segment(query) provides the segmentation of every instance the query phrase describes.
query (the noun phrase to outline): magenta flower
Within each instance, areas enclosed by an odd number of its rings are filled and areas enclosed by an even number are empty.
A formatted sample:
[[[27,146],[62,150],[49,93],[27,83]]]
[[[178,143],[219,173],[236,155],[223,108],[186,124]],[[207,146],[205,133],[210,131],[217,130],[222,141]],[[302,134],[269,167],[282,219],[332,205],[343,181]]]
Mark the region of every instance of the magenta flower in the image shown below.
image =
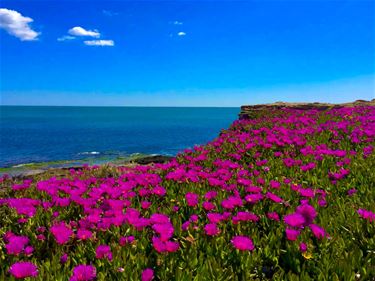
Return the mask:
[[[351,196],[357,192],[357,190],[353,188],[349,190],[348,190],[347,194],[350,196]]]
[[[209,191],[206,193],[204,197],[208,200],[212,200],[213,199],[218,195],[217,191],[212,190],[210,191]]]
[[[110,262],[112,259],[112,253],[110,247],[111,246],[105,245],[99,245],[96,249],[96,258],[101,259],[107,258]]]
[[[91,281],[95,279],[96,277],[96,269],[94,266],[88,265],[77,265],[73,270],[73,274],[70,279],[70,281]]]
[[[305,243],[301,242],[299,246],[300,251],[303,253],[307,251],[307,245]]]
[[[32,246],[26,246],[24,250],[25,255],[29,256],[33,253],[34,249]]]
[[[119,242],[119,243],[121,246],[125,246],[127,244],[131,244],[135,239],[135,237],[133,236],[123,236],[125,237],[120,237]]]
[[[166,241],[165,243],[165,247],[167,252],[176,252],[179,248],[179,243],[174,241]]]
[[[298,237],[300,233],[300,231],[299,230],[291,229],[287,228],[286,231],[286,236],[288,240],[295,241]]]
[[[21,261],[22,262],[17,262],[12,265],[9,270],[9,271],[15,278],[20,279],[26,278],[29,277],[36,277],[38,274],[38,269],[36,265],[31,262]]]
[[[11,255],[18,255],[22,253],[29,242],[29,238],[25,236],[19,236],[13,235],[8,238],[8,244],[5,245],[6,250],[7,248],[7,253]]]
[[[282,203],[284,200],[280,197],[274,194],[275,193],[267,192],[266,195],[267,198],[276,203]]]
[[[245,196],[245,201],[249,203],[254,204],[263,199],[263,195],[260,193],[256,193],[254,194],[249,194]]]
[[[163,214],[156,213],[152,214],[150,218],[152,223],[155,224],[161,224],[170,223],[170,220],[168,216],[164,214]]]
[[[144,209],[148,209],[151,205],[152,203],[148,201],[142,201],[141,204],[141,208]]]
[[[320,198],[318,201],[319,206],[321,207],[325,207],[327,204],[326,200],[324,198]]]
[[[284,216],[284,222],[288,225],[292,227],[300,227],[304,225],[305,221],[305,219],[301,214],[297,213],[292,213],[294,214],[291,214]]]
[[[154,277],[154,271],[150,268],[146,268],[148,269],[143,270],[141,278],[141,281],[151,281]]]
[[[207,235],[212,236],[214,236],[220,233],[220,231],[218,227],[217,228],[217,224],[213,223],[209,223],[211,224],[206,224],[204,228],[205,231]]]
[[[269,212],[268,214],[267,212],[267,217],[272,220],[279,221],[280,221],[280,218],[277,212]]]
[[[153,238],[152,236],[152,243],[154,248],[157,252],[161,253],[166,251],[166,247],[165,243],[158,238],[159,237],[154,236]]]
[[[313,198],[315,195],[315,193],[313,189],[309,188],[302,188],[297,192],[299,192],[301,196],[309,198]]]
[[[184,231],[188,230],[189,227],[191,223],[190,221],[188,221],[184,222],[181,226],[181,229]]]
[[[209,201],[206,201],[202,203],[202,206],[205,210],[210,211],[216,208],[216,207],[213,203]]]
[[[172,224],[170,223],[164,223],[162,224],[154,224],[152,227],[154,231],[160,235],[160,238],[162,241],[166,241],[172,237],[174,232],[174,228]]]
[[[314,207],[310,205],[306,204],[302,204],[296,208],[296,212],[300,214],[304,217],[305,221],[304,225],[306,226],[311,224],[313,222],[317,215],[317,213]]]
[[[40,233],[42,233],[46,231],[46,227],[42,227],[44,226],[40,227],[37,227],[36,231]]]
[[[79,229],[77,232],[77,238],[81,240],[86,240],[91,238],[92,236],[92,232],[88,230],[84,229]]]
[[[368,220],[370,222],[375,221],[375,213],[372,212],[368,210],[363,209],[359,209],[357,212],[361,218],[362,217],[364,219]]]
[[[191,207],[193,207],[197,205],[198,204],[199,196],[199,195],[194,193],[188,192],[185,197],[187,202],[187,205]]]
[[[222,220],[224,219],[222,214],[218,213],[208,213],[207,216],[208,220],[212,223],[218,223]]]
[[[166,190],[165,188],[160,186],[155,186],[157,187],[154,187],[152,191],[153,193],[154,194],[158,196],[164,196],[166,194]]]
[[[244,251],[246,250],[251,251],[255,249],[253,242],[249,237],[243,236],[236,236],[232,238],[231,242],[236,249]]]
[[[232,220],[233,224],[236,224],[241,221],[252,221],[256,222],[259,221],[259,217],[256,215],[250,212],[239,211],[236,215],[232,217]]]
[[[68,254],[66,253],[64,253],[60,258],[60,262],[61,264],[65,264],[66,263],[68,258]]]
[[[41,234],[39,234],[38,236],[37,234],[37,239],[40,241],[44,241],[46,239],[45,235]]]
[[[196,223],[197,223],[199,218],[198,215],[194,214],[190,216],[189,221]]]
[[[275,189],[279,189],[281,185],[278,181],[272,180],[270,182],[270,187]]]
[[[66,226],[65,222],[59,222],[61,223],[54,224],[50,229],[50,231],[54,236],[58,244],[64,244],[68,242],[73,235],[73,231],[69,228]]]
[[[310,224],[309,226],[311,230],[316,238],[321,239],[327,236],[326,232],[325,232],[324,228],[321,227],[315,224]]]

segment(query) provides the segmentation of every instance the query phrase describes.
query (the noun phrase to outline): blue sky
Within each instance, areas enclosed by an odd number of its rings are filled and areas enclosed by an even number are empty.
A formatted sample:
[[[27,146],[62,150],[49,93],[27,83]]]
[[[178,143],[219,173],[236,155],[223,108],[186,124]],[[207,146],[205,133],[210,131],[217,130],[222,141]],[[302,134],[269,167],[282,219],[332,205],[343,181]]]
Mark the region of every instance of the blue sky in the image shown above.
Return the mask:
[[[375,1],[154,1],[26,1],[2,1],[0,17],[1,85],[1,103],[17,105],[67,105],[226,106],[281,101],[317,101],[340,102],[358,99],[371,99],[375,97]]]

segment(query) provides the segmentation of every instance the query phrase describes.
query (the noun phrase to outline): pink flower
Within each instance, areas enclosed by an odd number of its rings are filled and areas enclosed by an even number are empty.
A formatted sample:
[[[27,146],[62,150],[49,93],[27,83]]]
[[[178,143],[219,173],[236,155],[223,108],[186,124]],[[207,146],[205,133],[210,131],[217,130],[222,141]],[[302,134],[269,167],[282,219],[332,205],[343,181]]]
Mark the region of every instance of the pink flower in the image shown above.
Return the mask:
[[[353,188],[353,189],[348,190],[347,194],[350,196],[351,196],[357,192],[357,190]]]
[[[256,215],[250,212],[247,212],[241,211],[237,213],[236,216],[233,216],[232,219],[233,224],[236,224],[241,221],[252,221],[256,222],[259,221],[259,217]]]
[[[25,255],[29,256],[33,253],[34,249],[32,246],[26,246],[24,250]]]
[[[325,207],[327,204],[326,200],[322,198],[318,200],[318,203],[320,207]]]
[[[211,224],[206,224],[204,228],[205,231],[207,235],[212,236],[214,236],[220,233],[220,231],[216,224],[214,223],[209,223]]]
[[[249,237],[243,236],[236,236],[232,238],[231,242],[236,249],[244,251],[246,250],[251,251],[255,249],[253,242]]]
[[[148,269],[143,270],[141,278],[141,281],[151,281],[154,277],[154,271],[150,268],[146,268]]]
[[[314,190],[310,188],[302,188],[298,190],[299,194],[304,197],[313,198],[315,195]]]
[[[111,246],[105,245],[99,245],[96,249],[96,258],[101,259],[107,258],[110,262],[112,259],[112,253],[110,247]]]
[[[38,236],[37,234],[37,239],[40,241],[44,241],[46,239],[45,235],[41,234],[39,234]]]
[[[66,263],[68,258],[68,254],[66,253],[64,253],[60,258],[60,262],[61,264],[65,264]]]
[[[296,208],[296,212],[300,214],[304,217],[305,221],[304,225],[306,226],[311,224],[313,222],[317,215],[317,213],[314,207],[310,205],[306,204],[302,204]]]
[[[152,214],[150,218],[152,223],[154,224],[158,224],[169,223],[170,221],[169,217],[168,216],[164,214],[155,213],[153,214]]]
[[[169,252],[176,252],[179,248],[179,243],[174,241],[166,241],[165,243],[166,251]]]
[[[88,230],[84,229],[80,229],[77,231],[77,235],[78,239],[82,240],[86,240],[91,238],[92,236],[92,232]]]
[[[141,204],[142,209],[148,209],[151,205],[152,203],[148,201],[142,201]]]
[[[236,207],[236,206],[240,207],[244,205],[243,204],[241,197],[237,196],[231,196],[226,199],[222,200],[221,205],[223,208],[228,209],[232,209]]]
[[[298,230],[291,229],[287,228],[286,231],[286,235],[288,240],[295,241],[298,237],[300,233],[300,231]]]
[[[249,194],[245,196],[245,201],[249,203],[254,204],[259,201],[263,199],[263,195],[260,193],[257,193],[253,194]]]
[[[298,213],[295,213],[291,214],[284,216],[284,222],[288,225],[292,227],[300,227],[304,225],[305,221],[304,217],[300,214]]]
[[[267,192],[266,195],[266,197],[272,201],[274,201],[276,203],[282,203],[284,200],[280,197],[270,192]]]
[[[184,222],[181,226],[181,228],[184,232],[185,231],[189,228],[191,222],[189,221]]]
[[[119,244],[122,246],[126,246],[124,245],[131,244],[135,239],[135,237],[133,236],[123,236],[125,237],[121,237],[119,240]]]
[[[218,213],[207,213],[207,217],[210,222],[213,223],[218,223],[222,220],[224,219],[222,214]]]
[[[268,214],[267,212],[267,217],[272,220],[279,221],[280,221],[280,218],[277,212],[269,212]]]
[[[368,210],[363,209],[359,209],[357,212],[361,218],[366,219],[370,222],[375,221],[375,213],[372,212]]]
[[[54,236],[58,244],[64,244],[68,242],[73,235],[73,231],[69,228],[68,228],[64,222],[59,222],[61,223],[54,224],[50,229],[51,232]]]
[[[163,224],[154,224],[152,227],[154,231],[160,235],[160,239],[163,241],[166,241],[172,237],[174,232],[174,228],[172,224],[170,223],[165,223]]]
[[[73,270],[73,274],[70,279],[70,281],[91,281],[95,279],[96,277],[96,269],[94,266],[88,265],[77,265]]]
[[[211,190],[213,191],[209,191],[205,194],[205,198],[208,200],[211,200],[215,198],[218,194],[217,191],[215,191]]]
[[[40,227],[37,227],[36,231],[40,233],[42,233],[46,231],[46,227],[42,227],[44,226]]]
[[[191,207],[193,207],[197,205],[198,203],[199,195],[194,193],[188,192],[190,193],[187,193],[185,197],[187,202],[187,205]]]
[[[307,245],[305,243],[301,242],[299,246],[300,251],[303,253],[307,251]]]
[[[22,261],[21,262],[17,262],[12,265],[9,270],[9,271],[15,278],[20,279],[26,278],[29,277],[36,277],[38,274],[38,269],[36,265],[30,262]]]
[[[152,193],[159,196],[163,196],[167,193],[166,192],[165,188],[160,186],[155,186],[157,187],[153,188],[152,192],[154,192]]]
[[[158,238],[159,237],[154,236],[153,238],[152,236],[152,243],[154,248],[157,252],[161,253],[166,251],[166,247],[165,243]]]
[[[271,180],[270,183],[270,187],[276,189],[280,189],[281,184],[277,181],[273,180]]]
[[[210,211],[216,208],[216,207],[212,202],[206,201],[202,203],[202,206],[205,210]]]
[[[324,228],[321,227],[315,224],[310,224],[309,226],[311,230],[316,238],[321,239],[327,236],[326,232],[325,232]]]
[[[7,248],[7,253],[10,255],[18,255],[22,253],[22,252],[29,242],[29,238],[25,236],[19,236],[13,235],[8,238],[8,244],[5,245],[6,250]]]
[[[196,223],[197,223],[199,218],[198,215],[194,214],[190,216],[189,221]]]

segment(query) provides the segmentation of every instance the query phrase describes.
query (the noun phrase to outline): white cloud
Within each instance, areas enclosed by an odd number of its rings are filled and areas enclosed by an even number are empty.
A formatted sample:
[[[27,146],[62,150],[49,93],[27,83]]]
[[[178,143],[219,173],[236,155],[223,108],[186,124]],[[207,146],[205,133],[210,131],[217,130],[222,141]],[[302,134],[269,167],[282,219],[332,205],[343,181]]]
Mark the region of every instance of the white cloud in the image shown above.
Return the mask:
[[[79,26],[71,28],[68,32],[69,34],[75,36],[85,36],[98,38],[100,37],[100,33],[96,30],[87,30]]]
[[[112,40],[87,40],[89,41],[84,41],[84,44],[90,46],[114,46],[114,41]]]
[[[76,38],[76,37],[68,35],[64,35],[64,36],[57,38],[57,41],[63,41],[72,40]]]
[[[39,33],[35,31],[30,28],[29,23],[33,22],[32,18],[22,16],[19,12],[12,10],[1,8],[0,11],[0,28],[6,30],[9,34],[14,36],[18,38],[22,41],[29,41],[38,40]]]
[[[179,21],[174,21],[173,24],[176,25],[183,25],[183,22]]]
[[[182,32],[178,32],[177,35],[180,36],[185,36],[186,34],[187,33],[180,31]]]

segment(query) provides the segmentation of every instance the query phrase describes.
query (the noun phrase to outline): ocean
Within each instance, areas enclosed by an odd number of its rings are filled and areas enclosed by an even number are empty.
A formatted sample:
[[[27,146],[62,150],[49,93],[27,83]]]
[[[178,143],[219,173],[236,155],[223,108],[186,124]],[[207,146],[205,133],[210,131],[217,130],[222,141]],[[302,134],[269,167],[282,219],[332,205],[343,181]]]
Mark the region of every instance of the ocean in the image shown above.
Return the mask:
[[[83,162],[87,160],[109,161],[121,157],[126,157],[135,153],[150,154],[175,155],[180,152],[195,145],[204,144],[216,138],[221,130],[228,128],[233,121],[237,119],[240,109],[236,108],[148,107],[73,107],[33,106],[0,106],[0,167],[10,167],[28,163],[49,162],[65,160],[75,160]]]

